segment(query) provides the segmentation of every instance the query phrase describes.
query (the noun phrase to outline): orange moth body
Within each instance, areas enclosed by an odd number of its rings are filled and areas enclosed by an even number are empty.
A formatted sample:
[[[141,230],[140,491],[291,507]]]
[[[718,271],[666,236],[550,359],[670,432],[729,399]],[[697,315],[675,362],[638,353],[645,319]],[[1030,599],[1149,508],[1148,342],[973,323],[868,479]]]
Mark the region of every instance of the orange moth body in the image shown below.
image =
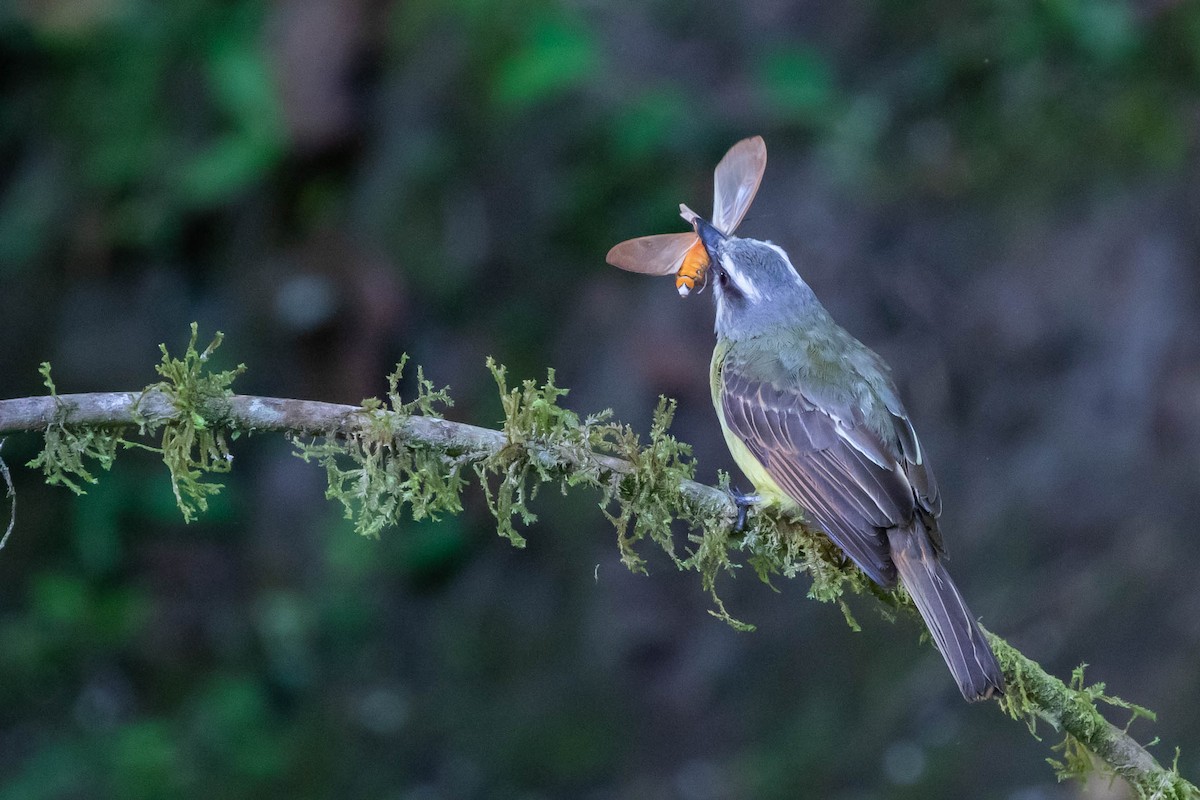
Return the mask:
[[[705,276],[709,265],[709,259],[705,248],[699,237],[695,237],[695,241],[685,254],[682,262],[676,274],[676,287],[681,296],[687,296]]]

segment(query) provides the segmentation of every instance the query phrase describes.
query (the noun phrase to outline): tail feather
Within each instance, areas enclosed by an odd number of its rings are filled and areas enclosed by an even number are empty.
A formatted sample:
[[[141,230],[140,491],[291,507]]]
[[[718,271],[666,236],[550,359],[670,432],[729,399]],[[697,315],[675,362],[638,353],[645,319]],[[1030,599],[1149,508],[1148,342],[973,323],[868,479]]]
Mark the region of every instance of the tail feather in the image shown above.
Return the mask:
[[[900,578],[925,622],[939,651],[945,660],[964,697],[970,701],[986,699],[1004,690],[1004,681],[999,665],[982,632],[936,553],[922,524],[918,521],[911,529],[894,528],[888,531],[890,550]]]

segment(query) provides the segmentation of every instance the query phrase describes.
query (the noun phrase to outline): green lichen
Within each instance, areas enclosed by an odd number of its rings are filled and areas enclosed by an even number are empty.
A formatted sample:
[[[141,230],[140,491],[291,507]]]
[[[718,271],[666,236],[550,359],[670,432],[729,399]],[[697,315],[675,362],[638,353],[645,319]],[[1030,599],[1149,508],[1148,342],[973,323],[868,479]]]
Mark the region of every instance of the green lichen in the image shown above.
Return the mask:
[[[423,367],[418,365],[416,371],[417,395],[412,401],[404,402],[398,388],[409,359],[407,354],[403,354],[395,369],[387,376],[388,390],[386,394],[387,402],[395,413],[402,416],[410,416],[415,414],[438,419],[443,418],[442,409],[453,407],[453,401],[449,394],[449,386],[436,390],[434,383],[425,377]],[[371,410],[386,408],[382,401],[372,398],[363,401],[364,409]]]
[[[510,389],[505,369],[489,359],[488,365],[499,390],[504,411],[505,446],[476,463],[475,468],[500,533],[519,547],[526,542],[513,523],[533,524],[537,518],[529,506],[542,483],[559,481],[566,487],[586,485],[601,490],[600,508],[617,532],[617,543],[623,564],[633,572],[646,572],[646,561],[639,549],[644,542],[658,546],[679,569],[696,571],[716,607],[711,613],[742,631],[754,627],[731,617],[716,589],[722,575],[736,576],[744,565],[736,557],[740,551],[760,579],[769,584],[772,575],[794,577],[806,571],[814,577],[810,597],[838,603],[850,627],[859,628],[842,596],[846,588],[866,592],[872,585],[861,572],[845,561],[826,537],[816,535],[798,520],[768,509],[753,515],[744,534],[733,531],[727,504],[708,508],[680,490],[682,483],[694,479],[695,467],[691,447],[668,433],[676,408],[674,401],[660,397],[646,442],[630,426],[612,422],[608,411],[584,419],[559,404],[568,391],[555,385],[552,369],[543,384],[529,379]],[[680,553],[676,525],[687,530],[685,543]],[[604,456],[622,460],[621,469],[614,469]]]
[[[65,486],[78,496],[87,493],[81,484],[96,484],[98,481],[93,471],[97,466],[105,471],[109,470],[115,460],[118,448],[125,443],[122,428],[84,428],[65,425],[69,410],[58,397],[56,386],[51,376],[51,364],[44,361],[39,368],[45,386],[57,403],[58,412],[43,433],[44,447],[37,457],[27,463],[28,467],[41,470],[47,484]]]
[[[988,637],[1006,678],[1005,694],[1000,700],[1001,707],[1014,719],[1024,720],[1035,738],[1039,721],[1048,724],[1064,738],[1053,748],[1060,757],[1046,759],[1060,780],[1082,780],[1105,774],[1126,778],[1141,800],[1195,800],[1200,794],[1195,786],[1180,776],[1176,764],[1170,770],[1148,771],[1133,763],[1120,750],[1124,745],[1099,710],[1100,704],[1129,711],[1124,733],[1136,719],[1156,720],[1154,711],[1108,694],[1104,683],[1084,684],[1085,665],[1076,666],[1068,685],[1049,674],[998,636],[989,633]]]
[[[729,557],[738,540],[725,511],[701,506],[679,491],[681,482],[694,479],[695,466],[690,445],[681,442],[668,432],[676,410],[675,401],[661,397],[652,418],[648,442],[643,446],[638,435],[628,426],[610,425],[601,445],[603,450],[628,462],[632,469],[606,484],[601,505],[606,516],[616,529],[623,563],[631,570],[645,572],[645,563],[635,547],[647,539],[658,546],[681,570],[696,570],[715,607],[710,613],[739,630],[753,630],[753,626],[736,619],[729,614],[716,588],[720,575],[735,575],[741,566]],[[672,526],[677,519],[688,529],[684,556],[678,556]]]
[[[1098,703],[1129,710],[1131,714],[1125,728],[1126,733],[1134,720],[1144,718],[1153,721],[1157,718],[1153,711],[1105,693],[1105,683],[1086,685],[1084,679],[1085,663],[1074,668],[1068,688],[1070,700],[1067,713],[1075,718],[1074,733],[1067,732],[1062,741],[1051,749],[1061,754],[1061,760],[1048,757],[1047,762],[1053,767],[1059,780],[1085,779],[1097,772],[1094,757],[1084,742],[1092,742],[1109,730],[1107,722],[1099,712]]]
[[[436,418],[452,403],[447,389],[437,390],[418,367],[416,397],[405,402],[398,391],[406,358],[389,377],[386,398],[364,401],[360,421],[305,442],[293,435],[298,457],[324,465],[328,479],[327,496],[340,502],[359,533],[373,537],[399,522],[406,508],[414,519],[460,512],[465,467],[472,463],[500,533],[518,547],[525,543],[514,522],[530,525],[538,519],[530,507],[542,483],[558,482],[562,491],[587,486],[599,491],[602,511],[615,528],[622,561],[634,572],[645,572],[648,564],[639,550],[648,543],[661,549],[677,568],[696,571],[716,607],[711,613],[740,629],[752,628],[729,615],[715,588],[722,575],[736,576],[747,564],[767,586],[775,576],[811,578],[810,598],[838,604],[851,627],[858,627],[845,600],[847,592],[874,595],[884,617],[916,613],[903,590],[881,590],[850,564],[829,540],[790,516],[770,507],[753,513],[744,532],[732,529],[728,503],[683,487],[696,473],[691,448],[668,433],[676,404],[660,398],[646,442],[629,426],[612,421],[608,411],[582,418],[560,404],[568,391],[556,385],[552,369],[541,384],[529,379],[510,389],[504,367],[488,360],[504,409],[503,446],[435,446],[405,432],[416,416]],[[1064,737],[1048,760],[1060,779],[1092,777],[1099,772],[1127,778],[1139,797],[1148,800],[1196,800],[1200,792],[1180,776],[1176,764],[1165,770],[1108,724],[1099,711],[1100,704],[1130,712],[1130,721],[1155,718],[1149,710],[1107,694],[1103,684],[1085,685],[1083,666],[1074,671],[1069,686],[1049,675],[999,637],[988,635],[1008,684],[999,705],[1038,737],[1037,723],[1048,724]],[[207,362],[221,341],[220,333],[204,351],[197,350],[195,324],[183,358],[172,358],[164,346],[158,371],[163,380],[145,389],[168,396],[175,413],[169,419],[134,418],[142,434],[162,433],[161,452],[185,521],[206,509],[208,498],[222,487],[202,480],[205,474],[229,471],[231,458],[221,420],[226,418],[232,382],[244,368],[208,373]],[[83,493],[81,484],[95,483],[94,465],[109,469],[119,447],[146,446],[124,439],[123,429],[71,425],[69,407],[60,401],[59,412],[45,431],[46,447],[29,465],[42,469],[47,481]],[[47,363],[40,370],[51,396],[58,397]],[[721,475],[720,487],[728,490],[728,476]]]
[[[543,448],[558,445],[570,447],[580,428],[579,418],[556,403],[567,391],[554,386],[554,371],[549,369],[547,380],[540,388],[535,381],[525,380],[521,386],[508,390],[506,369],[489,357],[486,363],[497,385],[504,414],[503,431],[507,440],[506,445],[477,462],[474,467],[488,507],[496,520],[498,533],[507,538],[515,547],[525,547],[526,541],[513,524],[513,518],[519,518],[525,526],[535,523],[538,517],[528,508],[528,503],[536,496],[540,483],[554,479],[549,467],[531,455],[531,447]],[[493,477],[499,479],[493,488]]]
[[[164,380],[146,387],[143,393],[156,390],[168,397],[177,414],[174,418],[163,420],[138,419],[142,434],[153,434],[161,429],[162,437],[158,448],[126,441],[125,446],[137,446],[160,454],[169,471],[173,494],[186,523],[208,509],[208,500],[223,488],[222,484],[203,480],[205,475],[230,472],[233,459],[225,430],[209,420],[219,417],[222,403],[232,396],[231,383],[247,369],[242,363],[232,370],[209,372],[207,363],[224,339],[220,331],[203,351],[197,350],[198,326],[193,321],[188,345],[182,358],[172,358],[165,344],[160,344],[161,362],[154,369]]]
[[[204,474],[228,472],[232,461],[225,431],[209,422],[205,415],[207,409],[217,409],[232,393],[230,385],[246,367],[218,372],[207,372],[207,363],[224,338],[220,332],[202,352],[197,349],[198,326],[192,322],[189,343],[182,359],[172,358],[165,345],[160,345],[162,360],[155,368],[163,380],[146,387],[141,394],[160,392],[166,396],[177,413],[170,419],[145,419],[135,409],[134,418],[142,435],[153,435],[161,430],[161,444],[156,447],[126,438],[124,427],[70,425],[71,408],[58,399],[57,389],[51,377],[49,363],[43,363],[39,370],[45,385],[58,404],[58,413],[45,430],[43,451],[27,465],[41,470],[48,484],[65,486],[77,494],[85,494],[82,484],[97,483],[91,462],[105,470],[110,469],[119,449],[139,448],[160,454],[169,471],[173,492],[186,523],[207,509],[208,499],[222,488],[220,484],[203,481]]]
[[[630,426],[612,422],[609,410],[583,418],[559,404],[568,391],[556,386],[553,369],[542,383],[529,379],[510,389],[505,368],[488,359],[487,365],[499,390],[504,416],[505,446],[479,460],[474,466],[500,534],[519,547],[526,542],[513,523],[532,524],[538,519],[530,507],[542,483],[559,482],[564,492],[571,487],[589,486],[601,491],[600,507],[617,532],[617,542],[623,563],[634,572],[646,572],[646,563],[637,546],[646,540],[658,546],[678,568],[699,571],[704,586],[714,600],[717,616],[739,628],[749,628],[729,615],[714,588],[719,574],[734,571],[738,566],[730,560],[730,526],[725,512],[702,507],[680,491],[681,482],[694,478],[695,467],[690,446],[679,441],[668,432],[675,412],[675,403],[662,397],[651,421],[649,440],[645,444]],[[690,531],[685,554],[678,553],[672,525],[679,519]],[[612,459],[621,459],[621,467],[614,470]]]
[[[770,586],[773,575],[791,579],[807,573],[811,581],[808,594],[811,599],[837,604],[850,628],[856,631],[861,630],[844,597],[848,589],[854,593],[879,593],[878,588],[858,569],[842,555],[828,538],[817,533],[800,519],[775,508],[760,509],[752,518],[745,535],[739,543],[739,548],[747,554],[747,561],[762,581]],[[889,599],[886,607],[895,605],[895,599],[889,591],[883,595]]]
[[[675,402],[660,398],[652,418],[648,443],[643,446],[637,433],[628,426],[610,423],[602,432],[598,445],[601,451],[626,460],[632,469],[614,477],[603,485],[606,491],[601,503],[605,515],[617,530],[622,562],[632,571],[645,573],[645,562],[635,549],[641,541],[648,539],[657,545],[681,568],[711,566],[714,572],[719,567],[709,564],[710,548],[700,546],[692,549],[687,558],[680,558],[676,552],[671,527],[673,521],[679,518],[703,528],[703,518],[679,492],[680,482],[694,478],[695,469],[691,448],[668,433],[676,410]],[[696,556],[699,549],[704,549],[703,556]],[[615,512],[607,510],[615,504]]]
[[[327,477],[326,497],[342,503],[345,517],[353,522],[357,534],[377,538],[383,530],[400,522],[407,506],[412,519],[437,518],[439,513],[457,513],[461,511],[461,493],[465,482],[462,476],[463,460],[405,440],[399,435],[404,419],[415,414],[440,418],[440,409],[453,406],[446,387],[437,391],[419,366],[417,372],[417,395],[412,401],[403,402],[398,388],[408,359],[405,355],[388,378],[388,390],[385,400],[374,398],[363,401],[363,411],[368,423],[352,431],[340,434],[331,433],[309,441],[293,436],[296,455],[307,462],[315,461],[325,468]]]

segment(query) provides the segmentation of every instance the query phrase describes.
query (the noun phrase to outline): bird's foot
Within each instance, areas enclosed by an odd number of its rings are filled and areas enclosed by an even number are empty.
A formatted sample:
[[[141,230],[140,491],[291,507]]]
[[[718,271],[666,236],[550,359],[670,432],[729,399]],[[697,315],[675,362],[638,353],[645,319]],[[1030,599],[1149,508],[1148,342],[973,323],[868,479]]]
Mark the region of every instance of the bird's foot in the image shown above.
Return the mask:
[[[729,493],[735,504],[737,509],[737,514],[734,529],[735,533],[740,533],[744,532],[746,525],[748,512],[750,508],[761,503],[761,496],[753,493],[743,493],[733,489],[729,489]]]

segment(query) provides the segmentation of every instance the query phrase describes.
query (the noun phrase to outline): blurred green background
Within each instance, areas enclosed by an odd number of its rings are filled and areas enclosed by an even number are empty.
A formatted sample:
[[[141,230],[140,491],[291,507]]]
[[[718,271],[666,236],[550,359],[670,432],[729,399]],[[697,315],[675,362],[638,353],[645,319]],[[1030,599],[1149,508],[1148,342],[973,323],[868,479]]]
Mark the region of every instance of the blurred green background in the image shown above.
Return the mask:
[[[131,390],[152,382],[159,341],[180,352],[191,320],[229,335],[218,365],[249,364],[240,392],[354,403],[385,390],[383,376],[406,351],[457,398],[452,418],[495,426],[501,415],[483,359],[492,354],[521,379],[555,367],[578,412],[609,408],[644,430],[660,392],[681,401],[674,433],[695,445],[703,481],[730,467],[707,395],[712,310],[707,294],[679,301],[670,282],[621,273],[603,263],[608,246],[634,235],[680,230],[678,202],[706,209],[714,163],[737,138],[762,133],[771,151],[766,180],[742,232],[781,243],[836,318],[890,361],[941,479],[952,570],[982,620],[1061,676],[1082,660],[1111,691],[1160,711],[1160,723],[1132,728],[1194,781],[1200,774],[1200,591],[1195,578],[1200,472],[1200,4],[1166,1],[607,3],[546,0],[223,0],[13,0],[0,8],[0,398],[42,393],[36,364],[50,359],[60,391]],[[732,613],[760,627],[743,635],[712,619],[697,580],[650,553],[650,577],[626,573],[593,495],[544,493],[524,552],[500,540],[476,490],[462,515],[359,540],[323,495],[323,475],[271,435],[239,440],[227,489],[199,523],[183,526],[161,464],[131,452],[80,499],[21,467],[40,447],[31,434],[4,442],[19,492],[18,529],[0,556],[0,800],[52,798],[680,798],[1123,798],[1121,785],[1058,785],[1043,760],[1057,734],[1041,727],[1042,743],[990,707],[963,704],[938,657],[909,624],[888,625],[859,597],[851,602],[865,631],[849,632],[837,608],[806,601],[803,579],[769,590],[747,575],[720,587]]]

